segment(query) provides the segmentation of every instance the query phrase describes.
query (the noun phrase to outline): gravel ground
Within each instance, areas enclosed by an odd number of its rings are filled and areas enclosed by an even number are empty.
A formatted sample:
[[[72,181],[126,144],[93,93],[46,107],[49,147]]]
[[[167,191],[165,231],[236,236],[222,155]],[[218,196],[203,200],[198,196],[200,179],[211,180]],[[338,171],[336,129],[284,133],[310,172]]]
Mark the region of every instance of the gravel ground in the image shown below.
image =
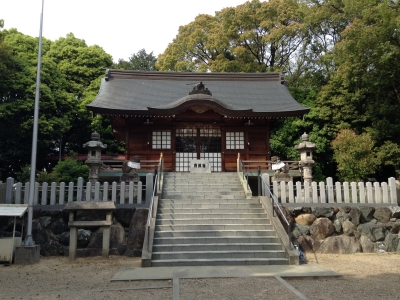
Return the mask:
[[[67,257],[41,257],[40,262],[34,265],[0,265],[0,299],[142,299],[146,300],[173,299],[173,284],[172,280],[116,282],[109,281],[121,267],[140,267],[140,259],[115,256],[111,256],[108,260],[100,257],[80,258],[74,262],[70,262]],[[342,277],[321,279],[317,278],[284,279],[308,299],[400,299],[400,254],[377,253],[371,254],[332,255],[325,254],[307,255],[309,264],[316,264],[344,275]],[[261,278],[233,278],[179,279],[179,295],[181,300],[202,299],[250,299],[299,299],[296,295],[276,279],[269,277]]]

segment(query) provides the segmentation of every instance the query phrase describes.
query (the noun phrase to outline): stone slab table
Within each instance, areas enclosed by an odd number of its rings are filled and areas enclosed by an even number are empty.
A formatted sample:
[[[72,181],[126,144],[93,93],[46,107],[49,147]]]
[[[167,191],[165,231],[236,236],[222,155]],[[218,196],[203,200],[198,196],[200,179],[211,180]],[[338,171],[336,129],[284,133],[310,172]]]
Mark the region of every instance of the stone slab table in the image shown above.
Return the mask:
[[[70,234],[69,257],[70,260],[75,260],[77,255],[77,231],[78,227],[103,227],[102,257],[108,258],[109,254],[110,236],[110,228],[112,224],[112,211],[116,210],[115,202],[109,201],[83,201],[79,202],[77,201],[66,203],[64,210],[69,212],[69,220],[68,225],[70,228]],[[77,210],[78,211],[104,211],[106,214],[106,220],[84,221],[79,221],[75,220]]]

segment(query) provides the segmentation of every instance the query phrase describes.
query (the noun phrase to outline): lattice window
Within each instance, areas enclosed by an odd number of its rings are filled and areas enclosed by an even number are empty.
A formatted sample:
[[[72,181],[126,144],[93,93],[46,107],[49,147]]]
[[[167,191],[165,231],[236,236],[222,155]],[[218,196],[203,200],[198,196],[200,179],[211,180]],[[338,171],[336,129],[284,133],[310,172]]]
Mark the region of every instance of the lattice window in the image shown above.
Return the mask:
[[[226,148],[229,149],[244,149],[244,132],[226,132]]]
[[[171,149],[171,132],[169,131],[156,131],[152,132],[152,149]]]

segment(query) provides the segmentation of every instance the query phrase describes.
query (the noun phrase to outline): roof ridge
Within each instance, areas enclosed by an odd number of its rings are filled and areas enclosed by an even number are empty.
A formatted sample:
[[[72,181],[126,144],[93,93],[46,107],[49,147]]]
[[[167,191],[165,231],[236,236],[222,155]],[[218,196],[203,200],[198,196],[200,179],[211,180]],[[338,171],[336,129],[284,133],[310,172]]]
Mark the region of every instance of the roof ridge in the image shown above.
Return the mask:
[[[256,81],[254,80],[267,81],[283,81],[281,73],[276,72],[256,73],[227,73],[211,72],[207,73],[193,72],[171,72],[149,71],[127,70],[123,70],[107,69],[106,72],[106,80],[113,78],[122,78],[131,79],[138,78],[148,80],[177,80],[188,79],[200,81],[201,80],[217,80],[232,81],[239,80],[243,81],[247,80]]]

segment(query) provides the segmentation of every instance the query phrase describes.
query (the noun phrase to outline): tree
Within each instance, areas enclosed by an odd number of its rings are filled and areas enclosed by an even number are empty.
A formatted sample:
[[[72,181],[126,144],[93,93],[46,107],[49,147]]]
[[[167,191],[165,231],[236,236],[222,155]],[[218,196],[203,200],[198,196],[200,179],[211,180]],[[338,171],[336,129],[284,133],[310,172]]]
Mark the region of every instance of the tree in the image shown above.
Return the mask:
[[[377,169],[378,163],[373,151],[374,143],[371,137],[368,133],[364,133],[358,136],[354,131],[347,129],[342,129],[332,143],[334,149],[335,159],[337,163],[337,168],[339,172],[339,178],[344,181],[361,181],[366,180],[368,176],[373,175]]]
[[[179,33],[163,54],[158,57],[157,67],[162,71],[202,71],[225,72],[259,72],[283,70],[289,63],[291,57],[299,47],[304,37],[304,27],[301,21],[302,17],[300,6],[295,0],[272,0],[268,2],[262,2],[254,0],[233,8],[226,8],[218,12],[215,16],[205,15],[200,15],[192,22],[179,28]]]
[[[52,43],[50,49],[45,55],[52,58],[58,65],[60,71],[71,85],[68,92],[73,93],[76,97],[80,99],[85,89],[95,80],[100,76],[104,75],[104,69],[112,66],[113,64],[111,55],[107,54],[99,45],[88,46],[84,40],[76,38],[71,32],[65,38],[61,38]]]
[[[398,6],[385,1],[369,0],[347,2],[343,9],[344,13],[352,16],[352,21],[341,34],[341,40],[334,46],[333,57],[336,71],[331,76],[327,84],[321,90],[317,99],[317,104],[320,108],[320,120],[324,123],[322,132],[328,140],[333,140],[338,132],[344,128],[350,128],[358,134],[367,132],[377,147],[381,147],[387,140],[400,146],[400,138],[398,134],[400,130],[400,108],[399,93],[400,83],[398,79],[400,75],[400,38],[397,25],[400,19]],[[384,159],[379,162],[381,170],[384,164]]]
[[[52,172],[55,176],[57,178],[57,182],[76,182],[78,177],[82,177],[86,180],[89,175],[89,167],[78,160],[72,157],[66,157],[64,161],[59,161],[55,167],[53,168]]]
[[[118,69],[129,70],[134,70],[153,71],[157,71],[155,64],[156,64],[157,59],[153,54],[153,52],[147,53],[145,49],[140,49],[136,54],[132,54],[128,61],[124,61],[123,59],[119,59],[119,60],[115,67]]]
[[[96,45],[88,46],[84,40],[76,38],[71,32],[65,38],[61,38],[52,43],[49,50],[45,56],[50,58],[56,62],[61,73],[66,79],[69,85],[66,89],[67,92],[72,93],[78,101],[72,110],[59,110],[59,116],[69,115],[72,118],[70,127],[66,130],[60,131],[57,139],[58,147],[62,153],[67,153],[71,151],[80,152],[82,149],[82,144],[88,140],[92,131],[91,120],[91,114],[81,102],[86,98],[85,91],[95,82],[100,82],[100,77],[104,77],[104,69],[112,66],[113,64],[111,55],[107,54],[102,48]]]
[[[83,92],[90,86],[93,81],[97,81],[99,76],[103,76],[104,72],[101,67],[112,65],[111,57],[98,46],[87,47],[83,40],[76,39],[73,35],[68,35],[66,39],[62,38],[59,42],[52,42],[43,38],[43,50],[41,74],[39,123],[37,153],[37,166],[39,170],[46,166],[46,159],[51,155],[58,154],[61,146],[61,152],[65,153],[71,150],[82,151],[82,144],[88,140],[92,131],[90,114],[82,103]],[[29,163],[31,151],[33,116],[36,75],[38,39],[21,34],[15,29],[2,31],[3,39],[0,43],[0,49],[9,49],[7,53],[12,54],[6,62],[6,85],[0,84],[0,121],[3,126],[0,129],[0,171],[3,177],[13,176],[25,165]]]
[[[13,54],[13,67],[9,74],[10,81],[6,91],[3,95],[0,107],[0,121],[3,125],[0,129],[0,147],[2,151],[0,157],[0,164],[3,168],[7,166],[7,171],[2,175],[13,173],[29,162],[31,150],[34,104],[36,80],[37,54],[38,40],[22,34],[15,30],[5,31],[5,41],[12,50]],[[44,56],[42,62],[40,104],[40,111],[38,123],[39,127],[37,150],[39,169],[44,158],[55,150],[55,142],[59,136],[59,132],[67,131],[71,126],[71,116],[77,104],[77,99],[71,94],[66,91],[68,83],[58,69],[54,61]],[[43,49],[45,53],[49,47],[50,42],[43,39]],[[58,111],[66,111],[61,116]]]

